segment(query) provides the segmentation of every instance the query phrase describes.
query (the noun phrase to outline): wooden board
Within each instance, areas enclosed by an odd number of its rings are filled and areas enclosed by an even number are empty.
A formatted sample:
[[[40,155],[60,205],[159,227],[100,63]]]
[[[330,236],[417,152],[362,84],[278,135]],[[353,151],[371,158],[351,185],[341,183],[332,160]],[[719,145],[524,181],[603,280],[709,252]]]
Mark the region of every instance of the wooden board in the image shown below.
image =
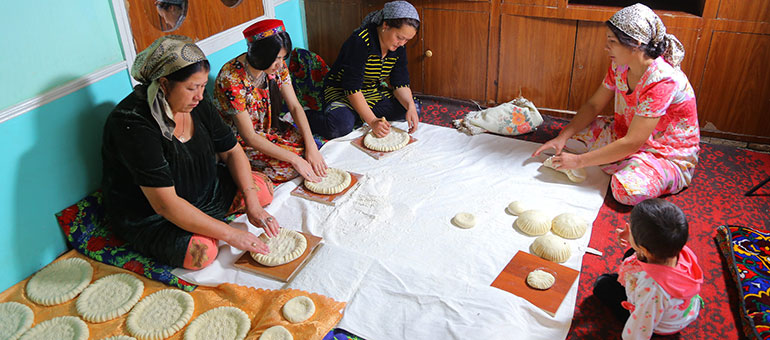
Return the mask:
[[[339,193],[330,195],[319,194],[311,191],[304,186],[304,180],[303,184],[298,186],[290,193],[291,195],[303,198],[313,201],[333,206],[335,205],[338,198],[344,195],[359,182],[359,180],[363,175],[357,173],[349,172],[351,176],[351,181],[349,186]]]
[[[405,146],[400,149],[394,151],[386,152],[372,150],[366,147],[363,143],[364,138],[368,132],[366,132],[362,136],[351,141],[351,144],[359,149],[365,153],[376,159],[379,159],[399,151],[404,149],[409,145],[417,141],[418,140],[410,135],[410,141]]]
[[[254,260],[249,252],[245,252],[239,259],[235,261],[234,266],[243,269],[253,272],[257,274],[284,282],[288,282],[304,263],[312,252],[318,245],[323,238],[299,231],[300,234],[304,235],[307,241],[307,246],[305,251],[300,257],[286,264],[271,267],[260,264]]]
[[[521,297],[550,314],[554,316],[567,293],[577,277],[579,272],[575,270],[519,250],[516,254],[494,281],[491,286],[501,289]],[[556,280],[553,286],[546,290],[539,290],[529,287],[526,282],[526,278],[529,273],[537,268],[542,268],[554,274]]]

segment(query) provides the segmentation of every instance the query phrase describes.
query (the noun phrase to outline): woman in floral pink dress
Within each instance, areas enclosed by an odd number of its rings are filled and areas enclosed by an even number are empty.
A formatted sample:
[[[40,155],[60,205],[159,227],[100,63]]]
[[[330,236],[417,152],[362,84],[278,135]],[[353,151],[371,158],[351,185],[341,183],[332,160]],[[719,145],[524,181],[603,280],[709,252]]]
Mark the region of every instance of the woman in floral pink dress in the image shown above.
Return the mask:
[[[679,67],[684,55],[684,50],[680,42],[671,34],[667,34],[659,17],[648,7],[637,4],[621,9],[607,21],[607,37],[606,48],[612,62],[603,83],[591,98],[578,110],[577,114],[557,137],[547,142],[532,154],[536,156],[546,149],[555,149],[554,164],[560,169],[572,169],[598,165],[606,172],[612,175],[611,186],[613,195],[618,202],[632,206],[646,199],[679,192],[690,184],[698,158],[700,136],[694,92],[686,76]],[[614,117],[598,117],[599,112],[614,98]],[[564,152],[565,147],[572,152]]]
[[[214,103],[225,121],[233,130],[251,162],[252,169],[263,172],[274,182],[283,182],[301,176],[308,180],[316,182],[326,175],[326,165],[313,138],[303,107],[299,103],[292,85],[285,59],[291,51],[291,40],[281,20],[268,19],[257,22],[244,30],[244,35],[248,41],[248,51],[224,64],[216,79],[214,94]],[[282,99],[286,102],[296,127],[279,119]]]

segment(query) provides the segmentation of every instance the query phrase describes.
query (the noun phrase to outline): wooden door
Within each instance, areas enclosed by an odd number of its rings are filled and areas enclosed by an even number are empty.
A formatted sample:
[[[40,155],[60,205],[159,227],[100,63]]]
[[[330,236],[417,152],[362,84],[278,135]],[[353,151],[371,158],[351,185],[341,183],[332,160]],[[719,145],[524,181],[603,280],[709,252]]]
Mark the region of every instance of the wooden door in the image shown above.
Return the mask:
[[[306,26],[307,30],[308,48],[322,57],[325,62],[330,66],[334,63],[342,45],[352,33],[360,25],[363,18],[362,13],[367,7],[361,1],[341,0],[305,0]]]
[[[573,20],[554,19],[504,15],[501,19],[501,32],[500,36],[498,86],[497,103],[507,102],[521,94],[539,107],[562,109],[568,104],[577,22]]]
[[[486,75],[489,40],[489,25],[490,15],[488,11],[479,11],[433,8],[426,5],[422,10],[422,25],[421,29],[423,37],[422,65],[424,74],[422,81],[424,93],[448,97],[484,101],[486,93]]]
[[[186,16],[179,27],[175,30],[168,32],[161,31],[162,23],[154,1],[142,0],[126,0],[125,2],[136,50],[138,52],[143,50],[159,37],[172,34],[188,36],[196,42],[263,15],[264,11],[261,1],[244,1],[233,7],[229,7],[220,0],[212,1],[197,1],[189,0]]]
[[[737,138],[747,135],[758,136],[770,137],[770,120],[767,115],[770,110],[770,66],[767,62],[770,58],[770,35],[745,33],[713,31],[707,61],[698,95],[698,103],[699,121],[703,131],[712,132],[730,132]]]

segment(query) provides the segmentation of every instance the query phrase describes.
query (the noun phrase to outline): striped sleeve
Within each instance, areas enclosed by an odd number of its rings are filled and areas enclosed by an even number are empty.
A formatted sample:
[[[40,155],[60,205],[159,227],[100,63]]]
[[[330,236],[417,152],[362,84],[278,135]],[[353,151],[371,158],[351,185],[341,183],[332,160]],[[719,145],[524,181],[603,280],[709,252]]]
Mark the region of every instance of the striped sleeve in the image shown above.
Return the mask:
[[[368,47],[363,38],[358,35],[353,35],[345,42],[339,55],[343,58],[341,71],[342,77],[341,85],[346,95],[353,94],[362,90],[364,76],[364,70],[368,54]],[[364,30],[366,33],[368,30]]]
[[[409,86],[410,82],[407,64],[407,59],[406,50],[404,46],[400,46],[396,51],[397,59],[390,74],[390,81],[391,85],[395,88],[405,87]]]

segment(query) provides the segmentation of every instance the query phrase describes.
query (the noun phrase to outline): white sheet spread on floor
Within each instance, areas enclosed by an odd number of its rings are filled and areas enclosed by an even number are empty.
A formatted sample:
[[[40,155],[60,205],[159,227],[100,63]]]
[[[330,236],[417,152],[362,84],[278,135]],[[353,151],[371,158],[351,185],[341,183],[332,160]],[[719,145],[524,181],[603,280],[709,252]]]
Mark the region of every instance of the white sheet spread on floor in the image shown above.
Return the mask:
[[[529,158],[538,144],[488,134],[468,136],[451,129],[423,124],[413,136],[419,140],[392,154],[377,160],[355,148],[349,142],[363,134],[359,131],[329,142],[321,150],[328,165],[364,175],[359,184],[338,201],[334,207],[291,196],[289,192],[302,183],[297,179],[276,188],[274,201],[267,209],[283,227],[304,231],[324,238],[324,242],[302,270],[287,284],[255,275],[231,266],[242,253],[220,242],[220,253],[214,264],[198,272],[179,270],[173,272],[186,280],[207,286],[227,282],[270,289],[295,288],[319,293],[349,303],[339,326],[368,339],[409,338],[459,339],[471,336],[492,339],[509,339],[518,334],[527,339],[565,339],[574,311],[577,283],[573,285],[554,318],[521,298],[489,286],[518,250],[528,251],[534,237],[527,236],[512,227],[516,217],[504,212],[508,203],[517,199],[554,216],[564,212],[574,212],[593,222],[601,206],[610,178],[596,167],[587,168],[588,179],[581,183],[571,183],[563,173],[540,166],[546,157]],[[590,230],[581,239],[569,241],[574,254],[564,265],[580,271],[583,253],[577,249],[588,245]],[[449,221],[459,211],[476,215],[476,227],[469,229],[457,228]],[[241,216],[232,226],[259,232]]]

